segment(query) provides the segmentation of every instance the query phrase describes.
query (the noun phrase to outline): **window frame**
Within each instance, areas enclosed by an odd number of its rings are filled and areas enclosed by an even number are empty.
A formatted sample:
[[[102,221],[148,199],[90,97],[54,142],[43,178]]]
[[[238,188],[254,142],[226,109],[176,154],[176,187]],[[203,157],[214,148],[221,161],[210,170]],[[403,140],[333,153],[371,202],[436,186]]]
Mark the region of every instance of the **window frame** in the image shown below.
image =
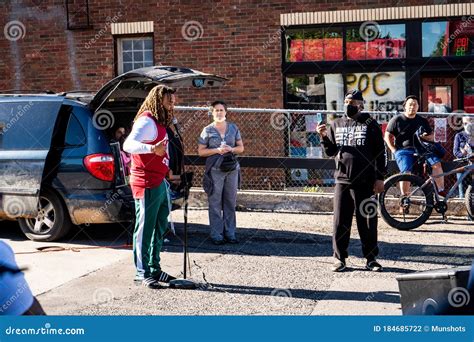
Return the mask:
[[[156,65],[155,54],[155,49],[154,38],[153,34],[148,34],[144,35],[143,34],[139,35],[120,35],[114,36],[115,62],[115,74],[116,76],[120,75],[124,73],[123,68],[123,64],[122,41],[127,40],[139,39],[143,40],[151,38],[152,44],[152,65]]]
[[[70,148],[74,148],[83,146],[87,144],[87,136],[83,126],[81,122],[78,117],[74,114],[74,110],[72,110],[67,121],[66,126],[64,138],[63,147],[66,149]],[[84,139],[82,144],[69,144],[67,143],[68,133],[70,126],[71,120],[75,120],[81,132]]]
[[[415,20],[405,20],[402,22],[395,20],[387,20],[377,23],[380,25],[405,25],[405,35],[406,47],[405,58],[392,58],[388,59],[384,58],[380,59],[371,59],[351,60],[347,59],[347,54],[346,50],[347,38],[346,40],[347,29],[360,25],[364,22],[351,22],[332,24],[303,25],[283,26],[281,27],[282,33],[281,37],[282,45],[281,59],[282,65],[296,63],[300,64],[304,63],[308,63],[312,64],[317,63],[355,63],[357,64],[369,61],[402,61],[408,59],[410,55],[410,48],[408,31],[409,23]],[[343,42],[342,46],[343,52],[343,56],[342,60],[324,61],[313,61],[291,62],[286,61],[286,56],[288,49],[286,35],[287,31],[319,29],[329,29],[334,26],[337,29],[342,29],[342,38]]]
[[[474,58],[474,55],[456,56],[457,55],[437,56],[423,56],[423,29],[422,27],[424,23],[443,22],[448,22],[448,26],[450,21],[462,21],[464,17],[457,17],[435,18],[430,18],[425,20],[419,21],[419,27],[420,37],[419,41],[420,47],[420,58],[423,58],[424,60],[429,59],[452,59],[456,60],[466,58]]]

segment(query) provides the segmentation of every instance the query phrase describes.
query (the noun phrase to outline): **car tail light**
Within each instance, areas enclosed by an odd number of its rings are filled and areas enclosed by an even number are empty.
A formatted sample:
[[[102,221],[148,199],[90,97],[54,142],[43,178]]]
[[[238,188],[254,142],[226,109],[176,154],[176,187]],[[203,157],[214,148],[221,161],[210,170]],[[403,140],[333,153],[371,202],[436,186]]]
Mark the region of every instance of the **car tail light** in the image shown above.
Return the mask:
[[[93,176],[101,180],[106,181],[112,182],[114,180],[115,170],[115,164],[113,156],[108,154],[93,154],[85,157],[84,160],[84,164],[89,173]]]

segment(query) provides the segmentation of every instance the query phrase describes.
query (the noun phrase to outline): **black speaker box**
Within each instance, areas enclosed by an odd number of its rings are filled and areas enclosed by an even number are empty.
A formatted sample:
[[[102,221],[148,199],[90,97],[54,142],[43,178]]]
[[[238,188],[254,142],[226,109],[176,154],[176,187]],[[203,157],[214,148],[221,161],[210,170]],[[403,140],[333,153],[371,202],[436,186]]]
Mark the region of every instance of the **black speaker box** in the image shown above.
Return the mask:
[[[469,290],[468,288],[471,266],[462,267],[441,269],[419,272],[403,275],[397,277],[401,298],[402,311],[404,315],[474,315],[474,297],[472,285]]]

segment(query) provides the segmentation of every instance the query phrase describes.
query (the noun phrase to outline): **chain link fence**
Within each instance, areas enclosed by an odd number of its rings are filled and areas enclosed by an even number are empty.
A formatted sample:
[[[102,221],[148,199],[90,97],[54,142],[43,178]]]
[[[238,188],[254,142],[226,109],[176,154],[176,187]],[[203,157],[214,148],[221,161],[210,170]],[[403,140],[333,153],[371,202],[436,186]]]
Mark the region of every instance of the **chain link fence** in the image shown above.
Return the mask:
[[[338,117],[343,116],[343,112],[326,111],[279,109],[229,108],[227,117],[228,121],[234,122],[240,128],[245,148],[244,157],[255,157],[267,160],[272,159],[274,167],[252,167],[251,163],[242,168],[242,177],[241,190],[271,190],[321,193],[334,191],[333,167],[320,167],[328,164],[329,159],[325,154],[316,130],[317,123],[322,121],[328,123]],[[204,127],[212,122],[212,116],[208,107],[192,107],[176,106],[176,113],[183,135],[185,146],[185,155],[190,156],[191,164],[187,166],[189,171],[194,171],[196,176],[194,186],[201,187],[204,169],[203,163],[195,163],[197,155],[198,138]],[[454,160],[453,149],[455,135],[463,129],[462,116],[474,116],[461,111],[451,113],[418,113],[428,119],[435,134],[435,139],[443,145],[447,152],[442,162],[448,162]],[[368,112],[380,125],[384,133],[389,120],[398,112]],[[281,161],[289,158],[294,159],[296,163],[304,159],[301,167],[287,168]],[[446,187],[451,186],[455,181],[455,176],[446,179]],[[390,169],[390,175],[398,171],[392,161]],[[308,160],[311,160],[310,165],[314,162],[315,166],[308,168]],[[393,159],[387,148],[389,160]]]

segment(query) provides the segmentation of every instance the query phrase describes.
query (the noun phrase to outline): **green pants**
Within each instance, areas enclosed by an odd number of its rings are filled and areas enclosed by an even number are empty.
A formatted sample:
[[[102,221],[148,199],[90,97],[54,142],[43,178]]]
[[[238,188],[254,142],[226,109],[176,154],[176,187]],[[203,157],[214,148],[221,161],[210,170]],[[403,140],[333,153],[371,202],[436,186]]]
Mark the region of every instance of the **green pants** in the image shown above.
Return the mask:
[[[163,244],[164,236],[168,228],[168,216],[170,211],[169,206],[167,186],[164,180],[159,187],[151,189],[146,189],[143,198],[139,199],[135,199],[136,217],[133,244],[134,256],[134,260],[137,272],[136,278],[139,279],[159,275],[161,270],[160,265],[160,252]]]

